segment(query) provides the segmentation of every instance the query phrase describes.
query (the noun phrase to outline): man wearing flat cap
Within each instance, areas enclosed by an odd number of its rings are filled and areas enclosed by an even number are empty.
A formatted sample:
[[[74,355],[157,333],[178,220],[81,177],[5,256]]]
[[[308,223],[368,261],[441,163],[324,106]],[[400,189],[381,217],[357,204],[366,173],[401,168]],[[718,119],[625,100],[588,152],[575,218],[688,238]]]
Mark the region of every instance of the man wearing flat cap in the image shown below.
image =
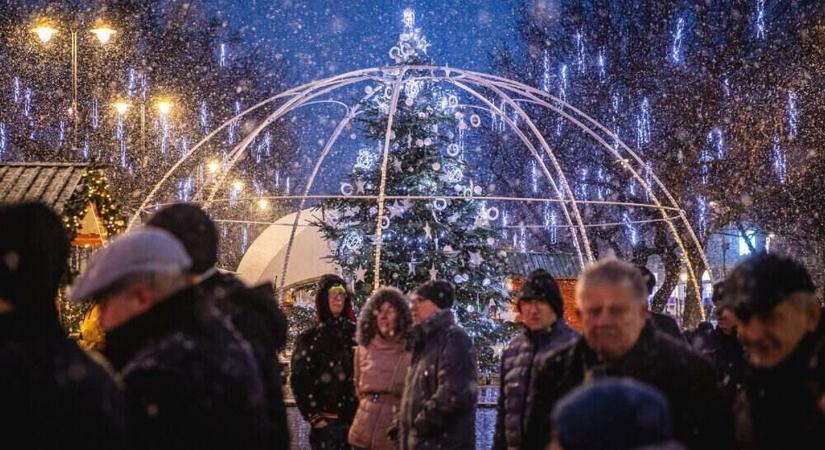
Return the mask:
[[[121,236],[94,255],[85,271],[73,287],[71,297],[73,301],[92,299],[99,303],[101,310],[100,323],[106,334],[105,354],[123,381],[127,406],[136,448],[169,449],[218,449],[229,448],[262,449],[267,447],[265,431],[267,422],[262,385],[249,345],[238,336],[197,293],[187,272],[192,262],[182,245],[169,232],[145,227]]]
[[[399,415],[399,446],[400,450],[457,449],[475,450],[475,411],[477,396],[477,373],[475,352],[471,340],[465,331],[457,325],[451,309],[455,298],[454,288],[451,283],[441,280],[432,280],[418,287],[410,297],[411,309],[415,325],[413,329],[414,346],[411,365],[407,374]]]
[[[722,304],[733,311],[738,320],[737,333],[747,355],[749,366],[745,379],[745,388],[737,405],[737,436],[742,447],[761,449],[791,448],[798,449],[825,449],[825,413],[822,409],[825,384],[825,322],[812,280],[804,267],[792,259],[768,253],[760,253],[738,264],[724,282]]]
[[[518,297],[517,306],[524,328],[507,346],[503,351],[501,360],[500,385],[493,450],[513,450],[519,448],[532,398],[533,374],[537,363],[553,352],[568,344],[577,337],[577,333],[568,326],[563,316],[563,301],[559,287],[552,276],[543,269],[537,269],[529,275]]]

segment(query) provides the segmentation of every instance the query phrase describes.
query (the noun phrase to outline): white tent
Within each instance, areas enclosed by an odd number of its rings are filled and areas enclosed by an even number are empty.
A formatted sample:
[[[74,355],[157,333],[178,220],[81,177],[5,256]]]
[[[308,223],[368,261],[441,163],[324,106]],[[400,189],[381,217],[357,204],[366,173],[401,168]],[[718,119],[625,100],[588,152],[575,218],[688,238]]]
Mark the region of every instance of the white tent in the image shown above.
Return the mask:
[[[252,285],[278,280],[279,287],[285,261],[290,234],[297,213],[293,213],[279,219],[258,236],[246,252],[237,269],[238,276],[245,282]],[[309,224],[313,217],[312,211],[308,209],[302,212],[295,234],[287,269],[285,286],[321,276],[327,273],[338,273],[336,265],[324,258],[329,252],[328,245],[316,227]]]

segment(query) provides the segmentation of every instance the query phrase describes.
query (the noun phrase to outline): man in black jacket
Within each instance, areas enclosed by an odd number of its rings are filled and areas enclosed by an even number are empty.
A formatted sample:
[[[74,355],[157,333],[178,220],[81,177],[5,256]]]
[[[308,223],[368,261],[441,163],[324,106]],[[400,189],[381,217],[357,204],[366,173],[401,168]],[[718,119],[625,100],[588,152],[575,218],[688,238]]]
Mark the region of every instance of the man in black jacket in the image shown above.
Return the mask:
[[[723,303],[732,308],[738,319],[738,337],[744,347],[750,366],[745,378],[745,387],[737,404],[737,434],[741,447],[760,449],[792,448],[797,449],[825,449],[825,412],[821,409],[825,404],[825,324],[820,304],[815,296],[815,287],[807,271],[802,265],[791,259],[772,254],[760,253],[749,258],[736,266],[723,284]]]
[[[317,325],[303,332],[297,337],[291,363],[291,384],[296,403],[302,415],[310,423],[310,443],[313,450],[338,450],[349,449],[347,434],[358,406],[353,379],[353,352],[356,328],[352,306],[352,294],[347,288],[344,280],[337,275],[327,274],[319,280],[315,298]]]
[[[527,415],[532,403],[532,387],[534,380],[534,368],[553,352],[568,344],[579,335],[567,325],[564,319],[563,300],[558,286],[552,276],[543,269],[538,269],[530,274],[521,290],[517,304],[524,328],[507,346],[502,353],[500,379],[500,392],[498,402],[494,440],[492,448],[496,450],[515,450],[520,447]]]
[[[252,353],[248,346],[214,309],[210,302],[203,300],[187,274],[191,262],[183,247],[170,233],[154,228],[145,228],[125,234],[97,252],[72,290],[72,300],[97,299],[101,306],[100,325],[107,332],[105,353],[125,385],[126,401],[137,447],[149,449],[268,449],[268,418],[266,414],[264,393]]]
[[[252,347],[267,399],[267,410],[270,417],[271,431],[270,444],[277,448],[289,448],[289,432],[282,388],[283,383],[277,354],[286,345],[287,322],[273,295],[272,287],[267,284],[249,288],[233,275],[220,273],[215,268],[218,250],[218,234],[212,219],[197,205],[186,203],[178,203],[160,209],[147,221],[147,225],[168,231],[182,243],[192,261],[189,272],[197,280],[201,296],[213,302],[217,309],[230,318],[232,324]]]
[[[434,280],[421,285],[411,296],[411,310],[415,324],[413,331],[414,345],[411,365],[407,374],[399,415],[399,437],[401,450],[456,449],[475,450],[475,415],[477,396],[477,377],[476,358],[472,342],[466,332],[456,324],[451,308],[454,301],[454,288],[448,281]]]
[[[716,384],[716,374],[710,363],[693,352],[686,346],[662,335],[647,319],[646,287],[641,274],[632,264],[613,259],[605,259],[586,268],[579,279],[576,290],[577,308],[582,319],[583,336],[568,348],[561,350],[539,366],[535,383],[535,397],[522,449],[543,449],[549,440],[551,432],[549,415],[556,403],[574,388],[596,377],[630,377],[659,389],[668,400],[673,413],[674,437],[694,450],[729,449],[733,443],[733,426],[730,410]]]
[[[67,448],[102,449],[124,449],[129,443],[125,405],[122,394],[107,370],[96,362],[65,335],[59,322],[55,301],[60,281],[66,270],[69,251],[69,242],[59,216],[40,203],[24,203],[0,207],[0,424],[4,448],[59,449]]]

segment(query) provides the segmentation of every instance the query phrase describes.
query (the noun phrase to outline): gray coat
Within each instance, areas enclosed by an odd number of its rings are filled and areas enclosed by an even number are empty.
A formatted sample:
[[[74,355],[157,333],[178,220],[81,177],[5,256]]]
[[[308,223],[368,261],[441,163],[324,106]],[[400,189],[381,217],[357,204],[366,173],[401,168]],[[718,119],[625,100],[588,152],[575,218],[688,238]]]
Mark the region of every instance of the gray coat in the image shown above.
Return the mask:
[[[471,450],[475,448],[475,415],[477,395],[477,376],[476,358],[471,339],[462,328],[456,325],[452,311],[444,309],[414,328],[414,346],[411,365],[407,375],[399,416],[399,445],[402,450],[453,449],[464,449]]]
[[[579,335],[560,317],[548,330],[534,331],[526,330],[515,337],[503,351],[501,360],[500,385],[493,450],[516,449],[520,447],[525,424],[532,401],[532,388],[534,369],[544,359],[557,350],[571,343]]]

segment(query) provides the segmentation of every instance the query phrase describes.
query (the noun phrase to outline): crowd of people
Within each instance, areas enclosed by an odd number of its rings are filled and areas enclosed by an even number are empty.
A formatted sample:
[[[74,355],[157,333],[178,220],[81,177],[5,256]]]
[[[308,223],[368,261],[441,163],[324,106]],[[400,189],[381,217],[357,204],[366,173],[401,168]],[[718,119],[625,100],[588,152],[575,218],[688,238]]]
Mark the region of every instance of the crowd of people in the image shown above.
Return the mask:
[[[234,276],[216,271],[218,236],[210,216],[193,204],[164,206],[142,225],[97,251],[70,289],[72,302],[94,302],[102,331],[97,353],[85,351],[62,331],[54,301],[66,271],[70,243],[59,217],[39,203],[0,206],[0,415],[5,441],[43,450],[73,444],[102,449],[288,449],[290,445],[281,369],[275,356],[286,344],[287,323],[270,286],[247,287]],[[714,286],[715,323],[684,334],[672,318],[650,311],[647,304],[656,280],[648,269],[609,257],[587,266],[579,276],[574,297],[581,335],[564,322],[565,303],[554,277],[543,269],[530,273],[515,302],[523,328],[502,351],[493,449],[825,449],[825,319],[808,271],[795,260],[762,252],[740,263],[726,279]],[[356,318],[353,292],[342,277],[330,274],[320,278],[315,298],[316,324],[295,338],[289,381],[297,407],[310,428],[309,443],[313,449],[475,449],[478,376],[472,339],[457,321],[453,309],[457,300],[453,285],[443,280],[427,281],[408,294],[389,286],[374,291]]]

